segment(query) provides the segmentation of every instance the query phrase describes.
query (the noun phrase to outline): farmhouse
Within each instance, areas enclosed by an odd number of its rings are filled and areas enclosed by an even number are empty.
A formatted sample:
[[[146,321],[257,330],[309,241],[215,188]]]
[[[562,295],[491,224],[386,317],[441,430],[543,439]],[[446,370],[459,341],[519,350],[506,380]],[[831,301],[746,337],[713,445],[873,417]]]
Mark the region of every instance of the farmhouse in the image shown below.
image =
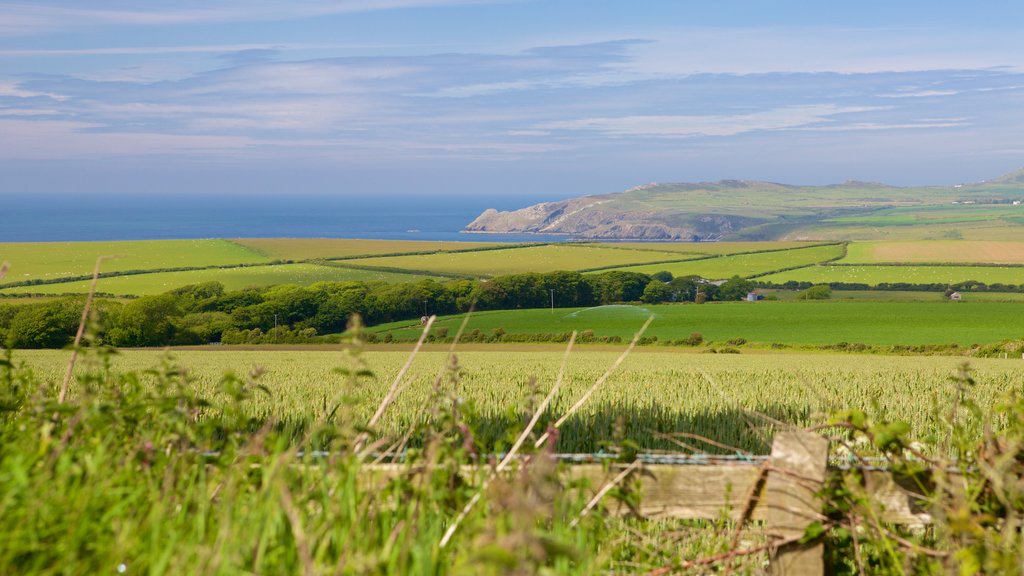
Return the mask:
[[[961,301],[962,295],[958,292],[953,292],[949,295],[949,299],[953,301]]]
[[[764,300],[764,295],[753,292],[747,294],[745,299],[748,301],[753,302],[761,300]]]

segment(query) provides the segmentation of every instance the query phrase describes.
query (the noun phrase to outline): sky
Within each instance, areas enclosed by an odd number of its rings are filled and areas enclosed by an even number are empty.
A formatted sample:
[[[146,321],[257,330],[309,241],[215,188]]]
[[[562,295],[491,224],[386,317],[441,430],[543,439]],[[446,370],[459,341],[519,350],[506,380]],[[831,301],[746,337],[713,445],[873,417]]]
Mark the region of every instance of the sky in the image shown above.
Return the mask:
[[[813,185],[863,179],[901,185],[972,183],[1024,167],[1024,6],[1019,0],[813,2],[746,0],[286,0],[0,0],[0,196],[70,194],[100,198],[119,195],[458,195],[557,198],[617,191],[649,182],[687,182],[738,178]]]

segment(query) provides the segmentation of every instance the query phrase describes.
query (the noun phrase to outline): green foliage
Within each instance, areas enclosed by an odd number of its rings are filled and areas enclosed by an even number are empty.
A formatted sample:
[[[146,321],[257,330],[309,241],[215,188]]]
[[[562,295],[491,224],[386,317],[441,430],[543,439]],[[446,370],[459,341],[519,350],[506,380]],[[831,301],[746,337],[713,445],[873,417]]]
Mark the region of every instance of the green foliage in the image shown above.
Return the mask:
[[[832,290],[830,286],[826,284],[816,285],[801,291],[797,295],[797,299],[802,300],[823,300],[831,298],[832,294]]]

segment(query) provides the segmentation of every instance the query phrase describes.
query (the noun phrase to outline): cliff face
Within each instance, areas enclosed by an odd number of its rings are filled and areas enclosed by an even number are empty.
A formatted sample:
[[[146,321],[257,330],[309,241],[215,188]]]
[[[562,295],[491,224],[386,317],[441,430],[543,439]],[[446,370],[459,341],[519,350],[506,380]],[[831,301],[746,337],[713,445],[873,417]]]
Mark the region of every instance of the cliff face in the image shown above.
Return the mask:
[[[589,239],[616,239],[705,241],[722,239],[741,227],[754,223],[755,219],[734,215],[712,214],[682,214],[672,210],[661,210],[642,205],[627,207],[630,192],[584,197],[562,201],[542,203],[512,211],[486,210],[463,229],[467,232],[560,234]]]

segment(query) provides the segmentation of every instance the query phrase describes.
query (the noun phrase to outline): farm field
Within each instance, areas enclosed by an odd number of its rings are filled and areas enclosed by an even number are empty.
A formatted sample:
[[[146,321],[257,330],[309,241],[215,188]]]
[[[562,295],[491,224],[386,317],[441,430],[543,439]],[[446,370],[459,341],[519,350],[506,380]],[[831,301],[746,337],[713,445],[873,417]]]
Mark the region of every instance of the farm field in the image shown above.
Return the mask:
[[[951,241],[864,242],[849,243],[847,256],[837,262],[843,264],[914,263],[981,263],[1004,264],[1024,264],[1024,241]]]
[[[852,241],[946,241],[969,240],[1002,241],[1018,241],[1024,234],[1024,225],[1007,220],[987,221],[980,220],[971,222],[918,224],[911,226],[879,226],[857,223],[835,224],[816,224],[811,226],[795,228],[781,237],[785,240]]]
[[[498,242],[457,242],[349,239],[317,238],[246,238],[230,240],[252,251],[272,259],[298,260],[319,259],[340,259],[372,255],[435,251],[467,250],[500,246]]]
[[[910,302],[916,301],[927,302],[944,302],[948,300],[942,291],[906,291],[884,290],[833,290],[830,301],[845,301]],[[962,302],[1024,302],[1024,293],[1016,292],[962,292]],[[759,291],[767,295],[773,296],[781,300],[796,301],[800,292],[796,290],[777,290],[765,289]]]
[[[132,270],[146,270],[167,268],[216,266],[263,263],[269,259],[254,251],[226,240],[157,240],[150,241],[25,243],[0,243],[0,262],[7,261],[10,265],[9,273],[0,284],[32,280],[51,280],[92,274],[97,257],[117,255],[119,257],[102,262],[102,270],[106,272]]]
[[[802,248],[820,244],[816,242],[788,241],[770,241],[758,242],[751,241],[747,242],[612,242],[593,244],[595,246],[657,251],[690,253],[706,255],[719,255],[770,250],[778,250]]]
[[[823,221],[827,223],[845,223],[865,224],[876,226],[913,226],[923,224],[949,224],[971,222],[990,222],[1004,220],[1015,222],[1024,217],[1024,206],[1016,205],[943,204],[927,206],[898,207],[879,210],[869,214],[834,218]]]
[[[742,277],[750,277],[777,270],[799,266],[805,266],[841,257],[845,248],[840,245],[827,245],[772,252],[733,255],[693,261],[625,267],[622,270],[651,274],[662,270],[669,271],[675,276],[699,275],[708,279],[723,279],[738,275]]]
[[[763,301],[755,303],[740,302],[638,306],[616,305],[582,309],[538,309],[477,312],[471,318],[466,329],[491,334],[494,329],[501,328],[508,334],[564,333],[592,329],[596,337],[615,336],[628,340],[650,315],[656,316],[645,336],[657,336],[660,341],[686,339],[692,332],[700,332],[706,341],[722,342],[742,337],[750,342],[817,345],[845,342],[878,345],[958,344],[963,345],[992,343],[1024,336],[1024,319],[1018,303],[982,302],[842,302],[822,301],[780,302]],[[391,331],[396,339],[415,339],[420,331],[418,323],[398,322],[371,327],[370,331],[382,335]],[[462,322],[462,315],[438,318],[435,327],[447,327],[452,336]]]
[[[397,282],[414,282],[428,277],[423,275],[394,273],[309,264],[281,264],[273,265],[141,274],[101,278],[97,285],[97,291],[117,295],[138,295],[159,294],[185,285],[215,281],[221,282],[227,290],[237,290],[252,286],[267,286],[279,284],[292,284],[307,285],[324,281],[346,281],[351,280]],[[88,292],[91,280],[74,282],[13,287],[0,291],[6,294],[56,294]]]
[[[954,375],[963,358],[784,353],[737,355],[654,354],[638,349],[563,429],[558,450],[565,452],[591,452],[597,450],[596,439],[609,438],[616,418],[627,414],[625,434],[645,448],[663,447],[651,432],[688,431],[765,454],[767,436],[749,430],[741,409],[756,410],[780,420],[802,426],[819,423],[828,412],[846,408],[861,408],[880,418],[908,420],[919,435],[933,431],[932,402],[946,403],[954,392],[948,376]],[[288,421],[312,419],[326,397],[328,404],[344,392],[336,367],[349,365],[340,352],[259,351],[255,352],[213,351],[188,352],[173,352],[176,364],[187,367],[197,389],[205,395],[215,394],[224,371],[247,374],[257,367],[265,370],[260,382],[270,390],[270,396],[258,395],[250,408],[254,416]],[[479,416],[481,433],[493,439],[505,439],[507,430],[521,427],[519,414],[529,398],[551,387],[562,358],[562,352],[517,352],[512,362],[508,353],[499,350],[460,352],[459,393]],[[384,433],[399,437],[427,404],[438,369],[444,364],[445,352],[428,352],[418,355],[409,373],[409,385],[383,419]],[[570,356],[565,387],[548,414],[557,419],[616,359],[618,352],[583,350]],[[356,419],[366,420],[407,357],[407,352],[364,352],[360,358],[376,376],[356,390],[352,405]],[[977,383],[971,392],[983,406],[989,406],[1009,391],[1024,386],[1024,372],[1019,360],[974,359],[972,365]],[[61,380],[68,351],[18,351],[15,355],[51,383]],[[114,369],[142,370],[159,366],[163,352],[128,350],[113,358]],[[530,377],[537,377],[537,389],[530,388]],[[89,369],[88,360],[80,365],[79,372]]]
[[[883,283],[952,284],[973,280],[988,284],[999,283],[1017,285],[1024,283],[1024,267],[972,266],[902,266],[864,265],[834,266],[811,266],[758,277],[757,281],[779,283],[791,281],[818,283],[840,282],[874,284]]]
[[[547,272],[563,270],[583,270],[621,266],[640,263],[699,258],[699,254],[598,247],[587,245],[550,244],[534,247],[514,248],[503,250],[445,254],[436,254],[360,259],[358,265],[431,272],[464,274],[484,277],[525,272]]]

